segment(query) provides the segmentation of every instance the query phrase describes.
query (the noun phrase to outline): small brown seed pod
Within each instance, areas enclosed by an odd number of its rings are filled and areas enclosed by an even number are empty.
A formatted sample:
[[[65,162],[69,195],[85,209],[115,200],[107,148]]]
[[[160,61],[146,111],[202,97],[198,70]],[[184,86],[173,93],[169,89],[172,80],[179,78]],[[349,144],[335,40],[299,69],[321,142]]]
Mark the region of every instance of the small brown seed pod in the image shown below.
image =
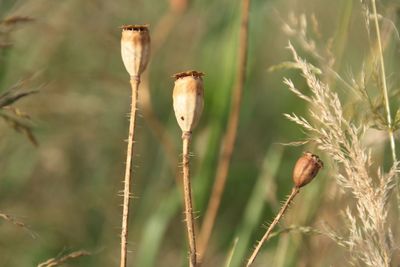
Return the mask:
[[[295,187],[299,188],[304,186],[310,182],[311,182],[313,178],[317,175],[318,171],[323,167],[323,163],[319,158],[318,156],[313,154],[309,152],[305,152],[297,161],[294,168],[293,173],[293,179],[295,186]]]
[[[202,76],[205,74],[195,71],[188,71],[186,72],[178,73],[174,75],[175,79],[175,85],[173,91],[173,104],[175,115],[182,132],[191,132],[196,126],[200,118],[201,114],[203,110],[204,102],[204,92]]]
[[[147,25],[122,25],[121,49],[121,53],[124,65],[127,71],[131,77],[137,78],[142,74],[146,67],[148,63],[150,54],[150,37],[149,30]]]

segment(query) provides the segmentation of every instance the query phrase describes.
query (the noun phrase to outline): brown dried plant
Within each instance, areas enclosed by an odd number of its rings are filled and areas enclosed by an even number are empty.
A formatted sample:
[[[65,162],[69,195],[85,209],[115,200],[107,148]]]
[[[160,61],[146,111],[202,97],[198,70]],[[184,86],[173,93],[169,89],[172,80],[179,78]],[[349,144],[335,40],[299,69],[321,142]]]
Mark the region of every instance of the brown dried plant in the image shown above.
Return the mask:
[[[53,267],[62,265],[68,261],[72,259],[80,258],[81,257],[86,256],[90,256],[91,254],[92,253],[82,250],[78,251],[76,251],[63,256],[52,258],[49,259],[37,265],[37,267]]]
[[[6,214],[2,212],[0,212],[0,218],[11,223],[12,224],[23,229],[28,232],[31,236],[32,238],[36,238],[37,236],[37,234],[33,231],[30,228],[30,227],[23,222],[19,220],[8,214]]]
[[[25,24],[30,23],[34,21],[34,18],[26,16],[22,16],[14,15],[15,16],[10,16],[0,20],[0,49],[8,49],[12,47],[13,46],[13,42],[11,40],[11,34],[15,29],[17,26]],[[5,52],[4,50],[0,51],[1,53]]]
[[[336,181],[339,187],[352,196],[355,203],[355,209],[346,208],[345,217],[348,229],[346,234],[340,234],[338,230],[329,233],[338,244],[347,248],[351,256],[352,263],[364,266],[390,266],[393,253],[395,248],[391,228],[388,221],[389,209],[388,205],[390,196],[396,184],[395,177],[399,171],[399,163],[395,162],[389,173],[383,173],[380,169],[375,177],[371,172],[372,167],[371,151],[362,141],[364,134],[368,129],[368,125],[360,125],[344,116],[342,104],[337,93],[331,90],[330,86],[322,82],[314,71],[315,67],[298,56],[296,51],[290,43],[289,48],[293,55],[295,65],[300,70],[310,89],[312,95],[306,95],[296,88],[292,81],[288,79],[284,81],[291,91],[310,104],[310,114],[313,122],[294,114],[285,114],[287,118],[301,126],[309,135],[311,140],[317,143],[319,149],[326,152],[333,160]]]
[[[313,180],[313,179],[317,174],[319,170],[323,167],[323,162],[319,158],[319,157],[309,152],[305,152],[297,161],[293,170],[293,177],[294,186],[290,194],[273,221],[269,226],[262,239],[258,241],[253,252],[249,258],[247,262],[246,267],[251,266],[254,262],[262,246],[270,237],[274,228],[279,222],[291,204],[295,197],[300,191],[300,188],[303,187]]]
[[[182,131],[182,142],[183,152],[182,156],[183,174],[183,187],[184,193],[185,215],[186,226],[189,246],[189,263],[190,267],[196,267],[198,263],[197,258],[197,254],[194,222],[192,196],[190,176],[189,147],[193,130],[198,124],[204,105],[204,92],[202,76],[205,74],[195,71],[188,71],[176,74],[175,75],[175,84],[173,92],[173,105],[176,118],[179,125]]]
[[[123,201],[122,223],[121,238],[121,248],[120,267],[127,267],[127,255],[128,233],[129,210],[131,194],[131,187],[132,173],[133,157],[134,153],[133,150],[135,127],[137,103],[138,93],[141,75],[144,71],[148,64],[150,53],[150,39],[149,30],[147,25],[122,25],[121,52],[122,58],[126,69],[130,76],[131,90],[131,106],[129,130],[126,163],[124,182]]]
[[[39,89],[33,89],[29,90],[23,89],[27,80],[22,80],[24,81],[19,82],[6,91],[0,95],[0,117],[12,128],[16,131],[25,135],[32,144],[36,146],[39,144],[33,132],[33,125],[31,117],[26,113],[22,111],[14,105],[16,102],[26,97],[39,92]]]
[[[24,134],[33,145],[37,146],[38,142],[33,133],[33,124],[30,116],[26,113],[15,107],[14,104],[21,99],[38,92],[38,89],[25,90],[25,88],[32,78],[21,79],[21,80],[0,94],[0,117],[12,128],[16,131]],[[9,16],[0,20],[0,73],[4,72],[3,68],[7,65],[6,58],[9,50],[13,48],[12,34],[18,26],[27,24],[33,22],[34,18],[26,16],[15,15]]]

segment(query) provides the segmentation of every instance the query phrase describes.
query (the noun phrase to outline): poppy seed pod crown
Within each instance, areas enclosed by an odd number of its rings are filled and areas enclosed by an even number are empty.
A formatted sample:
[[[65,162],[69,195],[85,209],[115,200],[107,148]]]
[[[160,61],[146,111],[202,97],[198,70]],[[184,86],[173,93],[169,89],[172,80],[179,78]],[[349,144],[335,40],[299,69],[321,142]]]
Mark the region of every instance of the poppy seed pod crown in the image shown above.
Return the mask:
[[[202,76],[205,74],[195,71],[188,71],[186,72],[178,73],[174,75],[175,79],[175,84],[173,92],[173,105],[176,118],[178,123],[180,127],[183,132],[191,132],[197,125],[203,110],[204,102],[204,92]]]
[[[121,53],[123,62],[126,69],[130,76],[137,78],[142,74],[146,67],[148,63],[150,54],[150,37],[149,30],[147,25],[122,25],[121,49]]]

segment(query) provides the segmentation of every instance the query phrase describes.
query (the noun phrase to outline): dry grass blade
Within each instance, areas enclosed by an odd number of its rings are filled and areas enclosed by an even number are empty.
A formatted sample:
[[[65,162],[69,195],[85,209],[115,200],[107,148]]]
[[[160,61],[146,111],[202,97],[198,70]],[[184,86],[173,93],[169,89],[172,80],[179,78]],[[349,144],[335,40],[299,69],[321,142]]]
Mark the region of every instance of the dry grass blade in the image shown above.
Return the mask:
[[[270,234],[270,238],[276,237],[282,234],[295,232],[299,233],[308,234],[322,235],[324,234],[323,231],[309,227],[302,226],[296,225],[291,225],[289,226],[281,229],[274,232]]]
[[[18,24],[27,23],[34,21],[34,18],[26,16],[12,16],[0,21],[0,23],[6,26],[13,26]]]
[[[21,228],[25,230],[30,234],[32,238],[36,238],[37,234],[32,231],[26,224],[22,222],[7,214],[0,212],[0,218],[11,223],[16,226]]]
[[[327,237],[338,244],[339,245],[345,247],[349,249],[348,243],[347,245],[344,239],[343,239],[339,236],[332,234],[332,232],[318,229],[312,227],[295,225],[291,225],[289,226],[281,229],[274,232],[270,234],[269,239],[280,236],[281,234],[292,233],[297,233],[309,235],[319,235]]]
[[[2,108],[8,106],[25,97],[39,92],[38,90],[30,90],[32,91],[18,92],[8,91],[0,95],[0,108]]]
[[[82,250],[78,251],[76,251],[58,258],[53,258],[49,259],[44,262],[37,265],[37,267],[50,267],[59,266],[72,259],[74,259],[85,256],[90,256],[91,254],[92,253]]]
[[[238,52],[239,62],[238,60],[237,78],[233,93],[230,114],[228,120],[227,128],[222,140],[221,151],[220,155],[214,183],[212,191],[201,229],[199,239],[199,250],[200,262],[203,257],[208,244],[219,208],[221,199],[224,189],[232,156],[237,133],[243,90],[245,84],[247,64],[248,42],[248,30],[249,20],[250,0],[242,0],[242,15],[240,33],[240,44]]]
[[[33,126],[28,115],[15,108],[8,107],[6,108],[0,109],[0,117],[4,119],[14,130],[21,133],[25,135],[28,139],[34,146],[38,146],[39,144],[34,134],[33,133]]]
[[[24,134],[33,145],[38,146],[38,142],[36,138],[33,133],[33,125],[30,116],[26,113],[13,106],[13,104],[21,99],[31,95],[39,92],[41,86],[35,89],[28,90],[24,90],[23,87],[30,81],[32,77],[30,77],[20,81],[15,84],[5,92],[0,95],[0,116],[16,131]]]

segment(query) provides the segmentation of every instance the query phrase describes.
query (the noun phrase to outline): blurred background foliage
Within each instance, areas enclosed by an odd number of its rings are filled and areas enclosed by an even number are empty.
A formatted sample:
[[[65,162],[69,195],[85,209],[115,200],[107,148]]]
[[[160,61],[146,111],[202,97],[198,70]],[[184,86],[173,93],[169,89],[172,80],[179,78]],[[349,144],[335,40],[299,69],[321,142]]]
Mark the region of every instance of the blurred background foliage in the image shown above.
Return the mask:
[[[17,84],[23,92],[40,91],[21,99],[11,105],[29,116],[29,127],[38,142],[36,147],[4,120],[0,121],[0,210],[29,225],[36,238],[12,224],[0,220],[0,266],[20,267],[35,266],[46,259],[80,249],[91,251],[94,255],[70,261],[66,266],[117,266],[119,261],[119,235],[122,198],[117,195],[122,188],[130,95],[129,78],[120,59],[120,25],[128,23],[147,23],[154,34],[151,64],[147,71],[152,105],[142,100],[165,128],[172,141],[173,151],[165,151],[145,115],[139,117],[136,147],[130,242],[130,266],[186,266],[186,244],[180,190],[176,183],[176,168],[172,167],[180,155],[180,132],[172,112],[172,73],[192,69],[205,72],[205,110],[200,124],[194,133],[192,167],[197,222],[201,223],[213,182],[220,144],[229,110],[231,91],[235,79],[241,2],[231,0],[175,1],[27,0],[23,1],[1,0],[0,7],[0,93],[4,93]],[[272,219],[285,195],[290,192],[292,165],[305,148],[316,151],[314,147],[287,147],[279,144],[303,139],[304,135],[295,125],[283,118],[283,113],[307,114],[305,105],[286,89],[282,82],[283,76],[292,78],[302,90],[307,86],[295,70],[267,71],[271,67],[291,58],[286,48],[289,38],[282,28],[290,13],[315,17],[320,30],[316,47],[325,47],[329,42],[335,61],[332,67],[346,79],[353,73],[358,73],[370,49],[359,1],[283,0],[253,0],[251,5],[247,80],[244,92],[237,141],[220,210],[205,261],[205,266],[222,266],[237,236],[238,240],[231,266],[240,266],[263,231],[262,224]],[[265,247],[259,261],[275,267],[304,266],[335,266],[343,263],[347,253],[325,237],[291,233],[275,237]],[[305,189],[284,220],[282,227],[293,224],[319,227],[322,221],[340,230],[340,211],[346,204],[346,199],[339,195],[329,171],[329,160],[322,155],[327,167],[312,184]],[[385,51],[389,84],[393,90],[399,88],[399,37],[392,24],[386,23],[386,28],[392,28]],[[400,3],[396,0],[379,1],[378,9],[399,29]],[[374,146],[377,163],[390,162],[385,133],[377,132],[373,136],[382,136]],[[355,97],[332,78],[330,82],[349,103]],[[350,104],[349,112],[362,112]],[[304,57],[314,60],[307,51],[303,51]],[[392,97],[393,105],[398,106],[398,98]],[[301,48],[294,37],[293,44]],[[147,95],[143,88],[139,95]]]

